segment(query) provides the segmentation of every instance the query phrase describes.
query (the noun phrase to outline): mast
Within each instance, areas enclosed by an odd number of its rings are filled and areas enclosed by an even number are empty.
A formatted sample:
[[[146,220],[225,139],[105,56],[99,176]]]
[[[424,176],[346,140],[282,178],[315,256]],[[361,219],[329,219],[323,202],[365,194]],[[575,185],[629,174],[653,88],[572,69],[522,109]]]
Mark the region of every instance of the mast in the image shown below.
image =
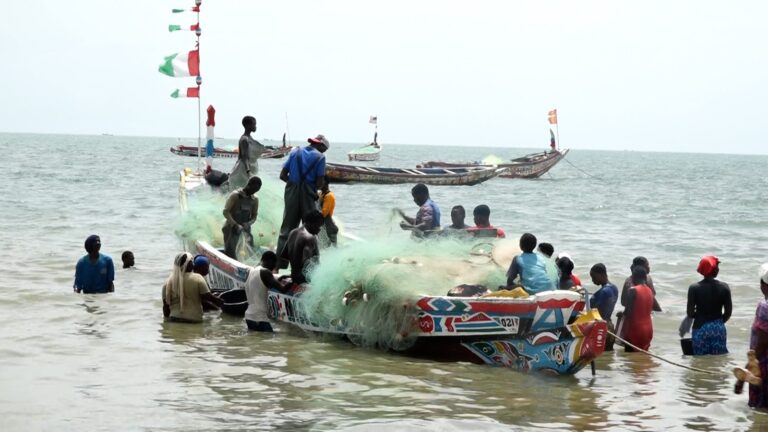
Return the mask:
[[[286,144],[285,137],[287,134],[287,141],[290,142],[290,133],[289,129],[288,116],[286,111],[285,113],[285,127],[286,131],[284,134],[284,143],[283,145],[285,148]]]
[[[202,157],[202,144],[201,133],[202,125],[201,116],[202,114],[200,97],[198,92],[197,102],[198,120],[198,148],[197,167],[198,173],[202,172],[202,165],[201,161]],[[200,7],[203,0],[195,0],[197,24],[195,31],[196,39],[196,46],[199,53],[200,47],[200,37],[201,33],[200,24]],[[199,74],[196,78],[196,83],[199,89],[203,80]]]

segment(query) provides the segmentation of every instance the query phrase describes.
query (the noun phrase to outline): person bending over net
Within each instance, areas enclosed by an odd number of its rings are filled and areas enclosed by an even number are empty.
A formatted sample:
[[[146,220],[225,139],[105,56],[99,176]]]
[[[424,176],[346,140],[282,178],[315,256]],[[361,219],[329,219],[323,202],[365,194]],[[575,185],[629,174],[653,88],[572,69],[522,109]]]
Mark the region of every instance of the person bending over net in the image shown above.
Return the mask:
[[[304,215],[303,222],[303,226],[293,229],[289,234],[287,240],[283,249],[281,258],[290,262],[290,273],[293,284],[298,285],[307,283],[306,271],[309,264],[318,260],[319,256],[319,249],[318,242],[316,237],[324,223],[324,219],[321,212],[317,210],[312,210]]]

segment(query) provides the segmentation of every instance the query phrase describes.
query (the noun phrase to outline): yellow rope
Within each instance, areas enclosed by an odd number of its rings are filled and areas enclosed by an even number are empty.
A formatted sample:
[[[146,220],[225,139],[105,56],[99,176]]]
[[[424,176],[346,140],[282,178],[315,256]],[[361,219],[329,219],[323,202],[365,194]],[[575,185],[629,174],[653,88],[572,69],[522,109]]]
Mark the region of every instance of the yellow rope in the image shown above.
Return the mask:
[[[609,331],[608,333],[616,338],[616,340],[620,341],[626,345],[637,351],[642,352],[651,356],[658,359],[673,365],[694,371],[714,375],[720,375],[720,373],[708,370],[693,367],[678,363],[667,359],[653,353],[649,351],[641,349],[615,334]]]

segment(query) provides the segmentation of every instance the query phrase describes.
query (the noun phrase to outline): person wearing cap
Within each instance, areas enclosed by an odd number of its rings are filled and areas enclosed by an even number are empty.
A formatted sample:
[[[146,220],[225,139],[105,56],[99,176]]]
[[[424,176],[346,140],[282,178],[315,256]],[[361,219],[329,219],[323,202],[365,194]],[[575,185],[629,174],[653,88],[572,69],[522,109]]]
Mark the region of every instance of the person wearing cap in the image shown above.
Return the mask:
[[[246,186],[231,193],[226,202],[223,212],[226,221],[222,229],[224,240],[225,254],[234,259],[238,259],[236,255],[236,248],[241,235],[246,232],[250,245],[253,246],[253,237],[251,233],[251,225],[256,221],[258,212],[258,199],[254,194],[260,190],[262,184],[261,179],[256,176],[252,176],[249,180]]]
[[[80,258],[76,265],[75,278],[73,288],[75,292],[89,294],[114,292],[114,282],[115,272],[112,258],[104,254],[100,254],[101,243],[99,235],[91,235],[85,241],[84,245],[87,255]]]
[[[162,287],[161,296],[163,303],[163,314],[170,322],[191,323],[199,323],[203,321],[204,303],[221,306],[224,302],[219,298],[212,295],[204,278],[199,274],[193,273],[194,259],[190,253],[182,252],[175,257],[172,271]]]
[[[210,287],[208,283],[207,276],[210,270],[210,260],[204,255],[200,254],[193,257],[193,264],[192,271],[197,274],[203,277],[210,290]],[[201,298],[202,307],[204,312],[219,310],[218,304],[208,300],[205,298]]]
[[[321,134],[313,138],[309,138],[307,146],[293,149],[284,164],[280,173],[280,179],[286,183],[284,194],[284,212],[276,252],[280,258],[280,268],[286,268],[289,262],[282,258],[284,249],[290,232],[298,227],[304,215],[313,210],[317,210],[317,202],[318,196],[317,191],[322,189],[324,182],[326,167],[325,153],[330,147],[329,141]]]
[[[753,354],[757,363],[757,371],[753,371],[748,367],[744,369],[740,368],[733,369],[738,381],[734,389],[737,394],[742,392],[744,381],[749,382],[749,394],[748,405],[753,408],[768,408],[768,262],[761,266],[759,271],[760,287],[763,297],[758,304],[751,329],[749,354]]]
[[[229,190],[233,190],[244,187],[250,178],[258,174],[258,158],[266,151],[266,147],[256,140],[251,137],[251,134],[257,130],[257,122],[255,118],[251,116],[245,116],[242,120],[244,131],[238,142],[238,151],[237,160],[228,178]]]
[[[505,238],[505,233],[503,229],[492,226],[490,222],[490,209],[488,205],[482,204],[475,207],[473,211],[473,215],[475,226],[467,229],[467,231],[475,237]]]
[[[732,313],[732,304],[730,288],[727,284],[717,280],[720,260],[714,256],[705,256],[700,260],[697,270],[704,278],[700,281],[693,284],[688,288],[687,311],[687,316],[694,319],[692,329],[693,355],[727,354],[727,335],[725,325]]]

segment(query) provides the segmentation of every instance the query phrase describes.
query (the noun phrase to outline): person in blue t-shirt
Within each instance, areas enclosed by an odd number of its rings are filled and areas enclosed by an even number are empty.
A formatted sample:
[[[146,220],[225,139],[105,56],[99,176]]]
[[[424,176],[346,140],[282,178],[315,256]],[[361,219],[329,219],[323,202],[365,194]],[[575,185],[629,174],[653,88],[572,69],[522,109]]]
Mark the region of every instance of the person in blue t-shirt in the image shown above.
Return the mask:
[[[317,209],[318,190],[321,190],[324,182],[326,167],[326,162],[324,154],[330,147],[329,141],[322,135],[308,139],[309,146],[292,150],[282,168],[279,178],[286,183],[284,195],[284,214],[276,251],[277,255],[281,256],[290,232],[299,226],[303,216],[309,212]],[[287,260],[280,259],[280,268],[287,268],[288,264]]]
[[[523,253],[514,257],[507,272],[507,289],[512,289],[520,285],[529,294],[535,294],[556,289],[557,285],[557,281],[552,280],[547,270],[546,258],[533,252],[537,243],[537,239],[533,234],[525,233],[520,237],[519,246]],[[514,281],[519,278],[519,282]]]
[[[601,316],[608,324],[609,332],[615,333],[612,317],[615,306],[618,300],[618,288],[608,280],[607,270],[604,264],[600,263],[593,265],[590,271],[592,282],[601,287],[592,296],[590,300],[590,304],[592,308],[597,308]],[[613,351],[614,337],[609,334],[606,341],[605,351]]]
[[[397,210],[399,215],[405,220],[399,224],[403,230],[410,230],[418,235],[425,234],[436,230],[440,230],[440,223],[441,215],[439,207],[431,200],[428,188],[425,184],[418,183],[411,189],[413,200],[419,207],[415,218],[409,217],[401,210]]]
[[[114,292],[114,266],[111,257],[100,253],[101,244],[100,237],[96,235],[91,235],[85,241],[84,245],[88,254],[84,256],[77,262],[74,285],[74,291],[78,293],[103,293]]]

